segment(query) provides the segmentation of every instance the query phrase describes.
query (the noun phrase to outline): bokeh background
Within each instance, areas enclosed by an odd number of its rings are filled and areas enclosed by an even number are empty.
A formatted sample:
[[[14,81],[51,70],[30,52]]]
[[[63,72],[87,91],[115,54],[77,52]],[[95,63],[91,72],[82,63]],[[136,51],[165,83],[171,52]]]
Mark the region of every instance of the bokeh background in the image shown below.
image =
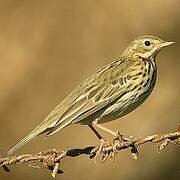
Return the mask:
[[[180,83],[180,21],[179,0],[160,0],[142,1],[136,0],[132,1],[124,0],[99,1],[95,0],[45,0],[41,1],[35,0],[30,1],[26,0],[0,0],[0,152],[3,153],[29,132],[64,98],[83,80],[104,65],[111,62],[112,58],[120,55],[129,42],[137,36],[147,34],[155,35],[167,40],[176,42],[176,44],[163,50],[157,58],[157,63],[159,68],[158,79],[155,89],[150,97],[140,108],[119,120],[106,124],[106,126],[114,130],[119,129],[124,134],[137,136],[141,135],[145,136],[158,132],[167,132],[176,129],[180,115],[180,97],[179,93]],[[168,179],[175,180],[180,179],[180,148],[171,144],[161,155],[157,153],[156,146],[152,144],[146,144],[140,148],[140,159],[136,161],[132,159],[129,151],[120,152],[115,162],[96,165],[93,161],[84,156],[77,158],[64,160],[62,166],[66,172],[62,175],[55,178],[64,180],[74,179],[85,180],[95,179],[102,180],[115,179],[132,180],[164,180]],[[18,151],[18,153],[33,153],[50,148],[67,149],[73,147],[84,147],[90,144],[94,145],[98,143],[96,138],[87,127],[75,125],[64,129],[60,132],[46,139],[38,137]],[[11,173],[0,172],[0,180],[25,179],[30,180],[34,178],[47,180],[52,178],[49,172],[43,169],[32,169],[30,166],[11,166]],[[110,135],[103,134],[108,139]]]

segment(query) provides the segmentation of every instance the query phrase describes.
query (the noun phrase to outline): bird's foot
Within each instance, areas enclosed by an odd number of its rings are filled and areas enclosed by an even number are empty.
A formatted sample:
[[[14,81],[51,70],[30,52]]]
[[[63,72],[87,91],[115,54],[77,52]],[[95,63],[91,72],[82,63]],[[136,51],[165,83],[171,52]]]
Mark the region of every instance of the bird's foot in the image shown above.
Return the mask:
[[[125,136],[120,134],[118,130],[116,132],[116,136],[113,141],[113,145],[112,147],[114,154],[117,154],[118,150],[121,146],[120,144],[129,141],[127,142],[133,141],[134,137],[132,136]],[[138,146],[134,145],[132,145],[130,146],[132,155],[134,159],[138,159],[139,154],[138,150]]]
[[[115,133],[115,136],[114,141],[118,141],[117,140],[120,142],[125,142],[130,140],[134,137],[132,136],[125,136],[121,134],[120,133],[118,129]]]
[[[103,139],[100,139],[100,141],[101,141],[99,146],[97,146],[92,150],[90,154],[90,158],[94,158],[95,156],[95,161],[97,164],[97,158],[100,159],[100,162],[103,163],[109,158],[111,162],[114,162],[116,155],[118,152],[117,146],[119,145],[120,141],[117,139],[112,141],[114,142],[111,143]],[[124,143],[124,140],[123,141]]]
[[[97,158],[99,158],[101,163],[106,161],[109,158],[112,163],[115,159],[117,153],[118,153],[120,146],[121,148],[121,143],[122,143],[133,140],[133,136],[125,136],[119,133],[118,129],[114,134],[115,134],[115,137],[112,142],[109,142],[102,138],[101,140],[100,138],[100,145],[95,147],[92,151],[91,150],[90,157],[91,159],[95,157],[95,160],[97,160]],[[136,155],[137,157],[138,153],[137,148],[134,146],[131,147],[132,154]],[[98,161],[94,161],[96,162]]]
[[[112,146],[112,143],[109,142],[102,138],[101,140],[100,138],[100,145],[95,147],[91,152],[90,158],[97,157],[95,158],[100,157],[101,161],[101,162],[105,162],[108,157],[109,157],[110,151],[108,151],[108,148]]]

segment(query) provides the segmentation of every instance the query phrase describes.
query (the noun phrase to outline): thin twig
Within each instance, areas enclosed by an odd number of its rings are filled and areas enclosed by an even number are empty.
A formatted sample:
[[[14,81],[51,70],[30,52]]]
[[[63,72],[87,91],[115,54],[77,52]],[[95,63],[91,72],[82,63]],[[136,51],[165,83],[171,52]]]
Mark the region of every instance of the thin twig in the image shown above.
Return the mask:
[[[105,162],[108,158],[108,156],[111,161],[114,161],[116,154],[121,150],[129,148],[134,159],[137,159],[139,155],[138,148],[139,146],[149,142],[156,143],[159,152],[163,150],[171,143],[178,145],[180,145],[180,131],[179,129],[175,132],[163,134],[155,134],[150,136],[144,137],[138,137],[122,138],[125,137],[121,135],[120,138],[116,138],[112,143],[107,143],[107,145],[104,145],[100,153],[99,152],[99,146],[90,146],[85,148],[79,149],[71,149],[66,151],[62,151],[57,149],[50,149],[43,151],[40,152],[36,154],[29,154],[19,155],[8,157],[0,157],[0,165],[6,172],[10,171],[8,167],[9,165],[22,164],[29,162],[34,162],[34,161],[42,163],[43,166],[47,169],[51,171],[52,171],[52,176],[55,177],[57,173],[58,174],[62,174],[64,172],[60,169],[61,161],[61,160],[67,157],[76,157],[81,155],[84,154],[88,155],[90,159],[97,157],[101,157],[102,162]]]

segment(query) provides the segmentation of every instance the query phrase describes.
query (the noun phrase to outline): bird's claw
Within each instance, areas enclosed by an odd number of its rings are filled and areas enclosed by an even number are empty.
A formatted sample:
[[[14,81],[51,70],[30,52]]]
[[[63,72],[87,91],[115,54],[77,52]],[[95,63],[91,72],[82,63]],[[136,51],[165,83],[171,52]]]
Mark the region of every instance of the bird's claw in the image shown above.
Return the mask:
[[[101,162],[105,162],[106,160],[109,156],[110,151],[105,150],[105,148],[112,146],[113,145],[109,142],[103,139],[100,139],[101,143],[100,141],[100,145],[95,147],[91,152],[90,158],[96,157],[100,157],[101,158]]]
[[[101,141],[100,145],[96,147],[92,150],[90,154],[90,158],[99,157],[100,157],[101,161],[99,162],[104,163],[108,158],[109,156],[110,160],[111,161],[113,162],[115,158],[115,156],[117,153],[118,152],[116,146],[117,146],[116,142],[117,144],[117,140],[115,143],[115,141],[112,143],[109,142],[104,140],[105,139],[101,139]]]
[[[105,139],[100,139],[101,142],[99,148],[96,153],[98,156],[104,155],[105,153],[104,148],[106,148],[111,145],[110,142],[103,140]]]
[[[130,140],[134,137],[126,137],[120,134],[121,133],[117,130],[115,134],[116,134],[114,140],[113,138],[113,142],[111,143],[107,141],[102,138],[101,140],[100,138],[100,145],[95,147],[92,151],[91,150],[90,157],[91,159],[95,157],[100,157],[101,161],[101,162],[105,162],[108,158],[109,156],[110,160],[110,161],[114,161],[115,159],[115,157],[118,152],[118,148],[119,144]]]
[[[114,141],[118,140],[119,142],[123,142],[131,140],[133,137],[134,136],[130,136],[128,137],[121,134],[120,133],[118,129],[115,134],[116,134],[114,140]]]

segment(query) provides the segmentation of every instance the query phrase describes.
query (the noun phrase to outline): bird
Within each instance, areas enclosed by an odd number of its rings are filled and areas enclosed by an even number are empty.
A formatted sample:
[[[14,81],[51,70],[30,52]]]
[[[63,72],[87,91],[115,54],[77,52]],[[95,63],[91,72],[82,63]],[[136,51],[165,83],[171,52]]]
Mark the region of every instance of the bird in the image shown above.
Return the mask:
[[[72,124],[87,125],[95,134],[100,141],[104,139],[99,133],[97,129],[101,129],[111,134],[116,137],[117,133],[103,126],[102,124],[122,117],[139,107],[149,96],[154,88],[157,76],[157,71],[156,58],[161,49],[174,43],[162,40],[158,37],[150,35],[144,35],[134,39],[125,49],[121,56],[114,59],[110,64],[106,65],[100,69],[91,76],[85,80],[70,93],[61,103],[57,105],[43,121],[33,130],[6,153],[5,156],[9,156],[37,136],[42,134],[49,136]]]

